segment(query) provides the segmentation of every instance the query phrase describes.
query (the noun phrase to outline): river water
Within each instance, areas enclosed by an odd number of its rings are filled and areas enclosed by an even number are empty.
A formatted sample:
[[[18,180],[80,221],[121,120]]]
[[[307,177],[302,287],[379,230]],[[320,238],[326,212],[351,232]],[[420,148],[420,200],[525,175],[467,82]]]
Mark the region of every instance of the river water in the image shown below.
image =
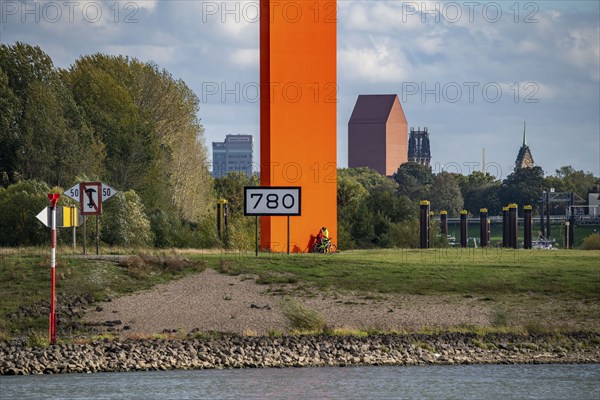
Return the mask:
[[[312,399],[538,399],[600,399],[600,364],[590,365],[500,365],[381,367],[346,367],[220,370],[145,372],[14,376],[0,377],[0,399],[161,399]]]

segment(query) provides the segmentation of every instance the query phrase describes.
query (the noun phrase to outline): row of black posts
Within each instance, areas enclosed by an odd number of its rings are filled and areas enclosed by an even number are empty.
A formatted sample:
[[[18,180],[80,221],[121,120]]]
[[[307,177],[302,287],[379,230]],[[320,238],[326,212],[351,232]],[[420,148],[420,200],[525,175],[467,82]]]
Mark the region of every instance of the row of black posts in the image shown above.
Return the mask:
[[[513,203],[503,208],[503,234],[502,247],[518,249],[518,205]],[[430,210],[430,203],[427,199],[420,202],[420,248],[430,248],[430,220],[433,214]],[[526,205],[523,210],[524,212],[524,249],[532,249],[532,230],[533,226],[532,213],[532,205]],[[490,240],[490,220],[488,217],[488,210],[485,208],[480,208],[480,243],[481,247],[485,247],[489,246]],[[468,244],[468,220],[467,222],[468,213],[465,209],[460,212],[460,243],[461,247],[466,248]],[[442,235],[448,235],[447,211],[440,211],[440,229]],[[567,224],[567,248],[572,248],[574,220]]]

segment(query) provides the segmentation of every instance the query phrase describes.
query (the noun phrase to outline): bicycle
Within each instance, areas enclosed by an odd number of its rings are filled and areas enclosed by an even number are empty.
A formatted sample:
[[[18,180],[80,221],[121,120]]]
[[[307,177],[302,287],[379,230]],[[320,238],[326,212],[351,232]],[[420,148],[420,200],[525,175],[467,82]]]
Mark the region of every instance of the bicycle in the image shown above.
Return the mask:
[[[312,252],[315,253],[336,253],[338,252],[337,245],[331,241],[327,241],[325,244],[316,242],[312,247]]]

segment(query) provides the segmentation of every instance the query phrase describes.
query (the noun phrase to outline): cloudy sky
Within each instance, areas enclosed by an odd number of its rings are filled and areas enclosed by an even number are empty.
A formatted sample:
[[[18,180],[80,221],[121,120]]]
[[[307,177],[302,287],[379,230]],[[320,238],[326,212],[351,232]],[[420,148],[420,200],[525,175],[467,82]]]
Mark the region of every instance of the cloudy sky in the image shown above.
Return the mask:
[[[489,171],[502,179],[510,173],[522,140],[523,122],[527,121],[527,140],[536,163],[549,175],[564,164],[600,175],[600,64],[599,39],[600,3],[596,1],[456,1],[338,1],[338,109],[337,114],[338,166],[347,167],[347,124],[358,94],[398,94],[410,127],[428,127],[431,135],[433,169],[466,173],[481,168],[482,151],[484,147]],[[10,44],[20,41],[39,46],[51,56],[56,66],[67,68],[81,55],[96,53],[121,54],[156,63],[187,83],[201,100],[199,116],[204,127],[208,147],[228,134],[254,134],[256,155],[259,150],[259,106],[256,89],[259,78],[259,44],[258,1],[83,1],[18,1],[0,0],[0,42]]]

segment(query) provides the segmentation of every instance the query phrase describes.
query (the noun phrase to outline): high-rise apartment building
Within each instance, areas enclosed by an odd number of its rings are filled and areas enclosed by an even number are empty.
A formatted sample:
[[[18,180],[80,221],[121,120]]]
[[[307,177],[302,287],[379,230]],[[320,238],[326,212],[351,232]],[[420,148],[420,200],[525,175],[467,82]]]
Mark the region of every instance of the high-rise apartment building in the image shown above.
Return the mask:
[[[219,178],[224,176],[231,172],[242,172],[252,177],[253,157],[253,135],[226,135],[224,142],[212,142],[213,152],[213,178]]]

